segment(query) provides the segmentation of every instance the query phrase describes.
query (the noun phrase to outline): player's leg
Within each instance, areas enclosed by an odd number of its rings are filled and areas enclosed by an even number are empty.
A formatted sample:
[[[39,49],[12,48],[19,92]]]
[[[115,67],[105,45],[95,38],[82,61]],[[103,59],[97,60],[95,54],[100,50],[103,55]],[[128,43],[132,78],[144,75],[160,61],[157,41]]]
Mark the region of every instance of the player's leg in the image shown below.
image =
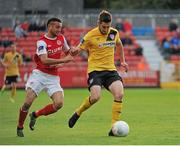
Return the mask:
[[[29,126],[31,130],[34,130],[35,126],[34,128],[36,121],[36,119],[41,116],[46,116],[54,113],[58,111],[63,105],[63,93],[62,91],[58,91],[54,93],[51,97],[53,101],[53,103],[47,105],[41,109],[33,112],[30,115],[30,121]]]
[[[120,119],[121,112],[122,108],[122,100],[124,92],[122,82],[120,81],[116,81],[112,83],[109,88],[114,97],[114,101],[112,107],[112,124],[113,124]]]
[[[16,92],[16,84],[17,83],[13,82],[11,84],[11,93],[10,100],[11,102],[15,102]]]
[[[6,82],[6,76],[4,76],[4,83],[0,91],[1,95],[3,94],[6,88],[6,84],[7,80]]]
[[[100,99],[101,95],[101,86],[97,85],[93,85],[90,89],[90,96],[85,99],[82,103],[76,110],[76,111],[69,120],[69,127],[72,128],[75,124],[83,112],[85,111],[89,108]]]
[[[4,84],[1,89],[0,91],[2,95],[3,93],[6,88],[6,84]]]
[[[119,80],[115,81],[109,86],[110,93],[111,91],[112,95],[113,93],[114,99],[112,106],[112,120],[111,125],[113,125],[116,121],[120,120],[121,113],[122,109],[122,100],[124,92],[123,87],[123,85],[121,81]],[[111,136],[113,135],[111,130],[110,129],[109,135]]]
[[[2,97],[4,93],[5,93],[6,91],[10,100],[13,104],[14,102],[14,100],[11,100],[9,93],[10,92],[7,92],[7,91],[11,90],[12,86],[11,88],[11,84],[5,84],[4,87],[5,87],[3,91],[2,90],[1,95]],[[4,96],[5,96],[5,95],[4,94]],[[7,96],[7,95],[6,94],[6,96]]]
[[[23,105],[20,109],[19,111],[19,115],[17,129],[17,136],[22,137],[24,137],[23,130],[24,126],[24,122],[27,116],[28,112],[28,111],[34,100],[37,96],[35,92],[30,88],[27,88],[26,95],[26,97]]]
[[[0,93],[1,91],[1,94],[2,96],[6,89],[8,89],[11,87],[11,83],[9,77],[7,77],[9,76],[5,77],[5,79],[3,87],[2,86]]]
[[[99,85],[95,85],[91,87],[90,90],[90,96],[87,97],[76,111],[76,112],[79,116],[90,107],[100,99],[101,95],[101,87]]]
[[[44,87],[44,86],[41,81],[41,77],[37,72],[33,71],[26,84],[26,96],[25,101],[23,105],[20,109],[19,118],[18,124],[17,133],[18,136],[22,137],[24,136],[23,132],[23,128],[24,122],[28,113],[28,111],[31,105],[34,100],[42,90]]]
[[[64,97],[63,90],[60,85],[59,82],[59,77],[56,77],[49,75],[48,78],[46,77],[45,81],[47,84],[47,86],[45,86],[45,89],[49,96],[53,101],[53,103],[51,103],[42,108],[43,109],[37,110],[35,111],[30,114],[30,121],[29,126],[31,130],[34,130],[35,122],[36,124],[36,119],[41,116],[46,116],[54,113],[58,111],[63,105],[64,98],[62,97]]]
[[[13,101],[15,101],[16,93],[16,84],[18,76],[12,76],[11,79],[11,95],[10,99]]]
[[[3,95],[4,94],[6,87],[7,89],[6,84],[4,84],[1,89],[0,92],[0,97],[3,96]]]
[[[68,123],[70,128],[72,128],[75,124],[83,112],[87,110],[89,108],[100,99],[101,92],[102,80],[100,76],[100,72],[92,71],[94,72],[89,73],[88,84],[90,92],[90,96],[87,97],[82,103],[79,108],[77,108],[75,112],[71,117],[72,118],[70,118]]]

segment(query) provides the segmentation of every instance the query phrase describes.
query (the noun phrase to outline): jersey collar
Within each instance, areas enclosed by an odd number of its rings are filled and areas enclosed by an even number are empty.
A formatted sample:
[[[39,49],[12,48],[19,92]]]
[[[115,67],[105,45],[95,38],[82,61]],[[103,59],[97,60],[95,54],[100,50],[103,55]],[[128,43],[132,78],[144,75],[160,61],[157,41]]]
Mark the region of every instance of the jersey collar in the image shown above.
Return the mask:
[[[58,37],[52,38],[48,37],[46,33],[44,36],[46,36],[44,37],[50,40],[56,40],[57,38]]]

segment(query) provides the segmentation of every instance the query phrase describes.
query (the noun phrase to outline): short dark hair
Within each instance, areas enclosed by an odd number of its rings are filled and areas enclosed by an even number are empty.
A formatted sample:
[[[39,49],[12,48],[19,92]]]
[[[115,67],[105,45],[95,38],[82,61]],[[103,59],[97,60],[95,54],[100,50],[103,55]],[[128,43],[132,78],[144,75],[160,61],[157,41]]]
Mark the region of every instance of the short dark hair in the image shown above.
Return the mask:
[[[50,18],[47,22],[47,28],[48,26],[51,22],[57,22],[62,23],[62,21],[58,18],[52,17],[54,18]]]
[[[99,15],[98,17],[98,21],[101,22],[103,22],[108,23],[112,21],[112,15],[110,14],[111,13],[105,10],[102,10]]]

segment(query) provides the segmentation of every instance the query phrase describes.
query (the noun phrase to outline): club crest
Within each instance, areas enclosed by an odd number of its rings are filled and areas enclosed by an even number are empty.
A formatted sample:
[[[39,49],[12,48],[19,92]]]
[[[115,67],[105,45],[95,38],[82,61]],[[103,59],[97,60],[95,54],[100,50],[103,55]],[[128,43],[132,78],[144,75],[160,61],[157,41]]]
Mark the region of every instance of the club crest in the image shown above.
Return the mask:
[[[110,34],[109,38],[110,37],[113,41],[115,37],[114,34]]]

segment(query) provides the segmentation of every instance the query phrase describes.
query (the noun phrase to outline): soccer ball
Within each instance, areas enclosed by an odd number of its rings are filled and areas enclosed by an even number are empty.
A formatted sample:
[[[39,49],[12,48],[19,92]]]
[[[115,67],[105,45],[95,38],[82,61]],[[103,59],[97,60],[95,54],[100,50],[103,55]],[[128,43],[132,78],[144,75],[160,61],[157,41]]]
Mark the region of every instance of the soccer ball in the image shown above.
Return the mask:
[[[129,125],[124,121],[118,121],[114,123],[112,127],[112,132],[115,136],[124,137],[128,135],[129,131]]]

